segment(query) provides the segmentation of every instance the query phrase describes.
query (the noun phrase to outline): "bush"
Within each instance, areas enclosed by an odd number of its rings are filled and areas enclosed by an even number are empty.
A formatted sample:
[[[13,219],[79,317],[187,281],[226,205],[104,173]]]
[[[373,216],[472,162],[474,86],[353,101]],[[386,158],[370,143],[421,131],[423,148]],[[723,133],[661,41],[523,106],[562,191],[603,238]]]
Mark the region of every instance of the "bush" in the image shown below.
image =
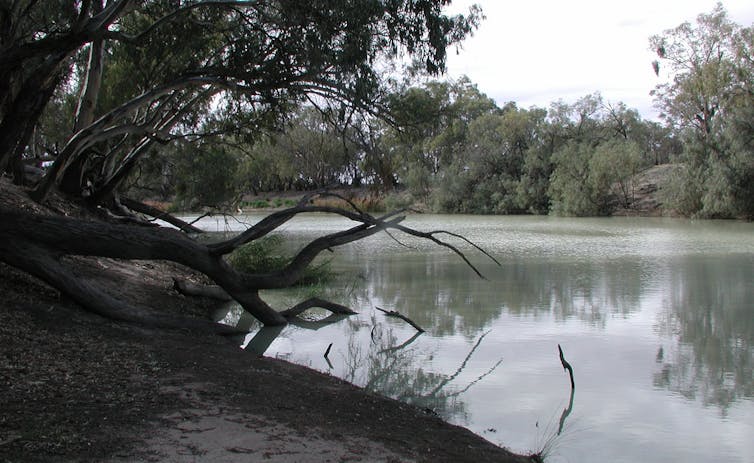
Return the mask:
[[[239,271],[247,273],[267,273],[283,269],[291,261],[291,257],[282,253],[281,248],[284,241],[281,235],[270,235],[241,246],[228,256],[228,263]],[[327,259],[313,264],[306,268],[303,275],[296,285],[316,285],[324,283],[330,280],[335,276],[331,268],[331,260]]]

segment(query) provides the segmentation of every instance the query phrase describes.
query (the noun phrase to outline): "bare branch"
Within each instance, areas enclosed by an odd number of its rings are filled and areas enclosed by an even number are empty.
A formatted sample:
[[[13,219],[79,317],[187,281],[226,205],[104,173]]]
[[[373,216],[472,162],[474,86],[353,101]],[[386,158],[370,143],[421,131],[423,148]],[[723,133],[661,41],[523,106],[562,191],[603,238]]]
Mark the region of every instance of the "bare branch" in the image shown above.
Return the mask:
[[[417,332],[422,333],[426,331],[422,328],[412,320],[406,316],[396,311],[390,311],[383,309],[379,307],[374,307],[378,310],[386,314],[387,316],[392,317],[399,318],[405,321],[417,330]]]
[[[287,310],[280,312],[285,318],[292,318],[297,316],[311,308],[317,307],[325,309],[335,314],[344,315],[352,315],[357,313],[348,307],[329,301],[319,298],[313,297],[302,302]]]

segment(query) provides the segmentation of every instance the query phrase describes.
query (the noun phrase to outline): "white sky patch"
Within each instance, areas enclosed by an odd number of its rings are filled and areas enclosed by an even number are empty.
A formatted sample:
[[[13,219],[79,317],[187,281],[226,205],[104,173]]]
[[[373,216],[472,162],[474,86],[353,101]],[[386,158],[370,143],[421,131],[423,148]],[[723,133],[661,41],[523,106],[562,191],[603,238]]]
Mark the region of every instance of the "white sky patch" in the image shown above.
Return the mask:
[[[651,63],[656,57],[649,49],[649,37],[675,27],[685,21],[694,22],[699,14],[712,12],[717,0],[637,0],[628,3],[582,0],[567,2],[552,0],[530,0],[526,2],[512,2],[497,0],[454,0],[450,13],[467,11],[469,6],[476,3],[482,7],[487,18],[473,36],[464,42],[457,55],[454,49],[449,50],[448,77],[455,79],[465,74],[501,106],[508,101],[515,101],[521,109],[533,106],[548,108],[551,103],[560,99],[570,103],[587,94],[599,92],[611,103],[622,101],[648,119],[657,119],[649,93],[660,81],[654,74]],[[742,26],[751,26],[754,22],[754,3],[749,0],[730,0],[722,3],[731,19]]]

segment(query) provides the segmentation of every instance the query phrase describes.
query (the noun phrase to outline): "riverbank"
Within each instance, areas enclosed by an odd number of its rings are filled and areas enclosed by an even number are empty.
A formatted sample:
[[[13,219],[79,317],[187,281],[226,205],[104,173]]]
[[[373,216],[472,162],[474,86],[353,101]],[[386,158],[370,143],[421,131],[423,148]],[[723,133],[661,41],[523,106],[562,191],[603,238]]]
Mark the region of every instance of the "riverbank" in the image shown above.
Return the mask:
[[[333,377],[280,361],[258,357],[237,347],[237,340],[186,333],[157,331],[108,321],[82,312],[37,281],[2,264],[0,278],[4,301],[0,307],[0,329],[3,415],[0,419],[0,461],[7,461],[269,461],[288,462],[349,461],[529,461],[497,447],[465,429],[451,425],[419,409],[366,392]],[[200,313],[211,308],[207,301],[193,301],[169,292],[169,277],[161,273],[175,270],[158,263],[128,277],[125,264],[104,261],[81,263],[84,274],[94,270],[89,265],[110,266],[115,269],[97,277],[129,291],[141,286],[141,297],[153,300],[166,309]]]
[[[84,312],[39,281],[0,263],[0,346],[0,395],[3,404],[0,419],[0,462],[97,461],[153,461],[157,462],[224,461],[322,462],[341,461],[524,462],[533,459],[509,453],[463,428],[447,424],[432,414],[396,401],[365,392],[341,380],[296,365],[257,356],[237,348],[241,340],[184,332],[155,330],[112,321]],[[134,304],[146,304],[168,312],[205,318],[215,305],[210,300],[183,297],[172,290],[172,276],[199,278],[182,267],[164,262],[126,262],[109,259],[75,258],[75,273]],[[0,204],[36,209],[6,183]]]

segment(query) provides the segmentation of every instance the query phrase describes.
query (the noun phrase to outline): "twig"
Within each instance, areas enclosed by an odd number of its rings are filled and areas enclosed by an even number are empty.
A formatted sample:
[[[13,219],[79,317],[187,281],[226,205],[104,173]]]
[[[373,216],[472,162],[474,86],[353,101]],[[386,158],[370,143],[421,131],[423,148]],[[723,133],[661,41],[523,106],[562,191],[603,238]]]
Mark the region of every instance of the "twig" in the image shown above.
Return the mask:
[[[388,316],[399,318],[405,321],[415,328],[418,332],[424,332],[426,331],[409,318],[403,315],[396,311],[391,311],[385,310],[379,307],[374,307],[378,310],[384,313]]]
[[[415,341],[423,332],[418,330],[413,336],[401,344],[400,345],[384,349],[378,352],[379,354],[392,352],[400,350],[406,347]]]
[[[564,356],[563,351],[560,345],[558,344],[559,355],[561,363],[564,369],[568,371],[570,376],[571,386],[573,390],[575,387],[574,381],[573,370],[572,366],[567,362]]]

